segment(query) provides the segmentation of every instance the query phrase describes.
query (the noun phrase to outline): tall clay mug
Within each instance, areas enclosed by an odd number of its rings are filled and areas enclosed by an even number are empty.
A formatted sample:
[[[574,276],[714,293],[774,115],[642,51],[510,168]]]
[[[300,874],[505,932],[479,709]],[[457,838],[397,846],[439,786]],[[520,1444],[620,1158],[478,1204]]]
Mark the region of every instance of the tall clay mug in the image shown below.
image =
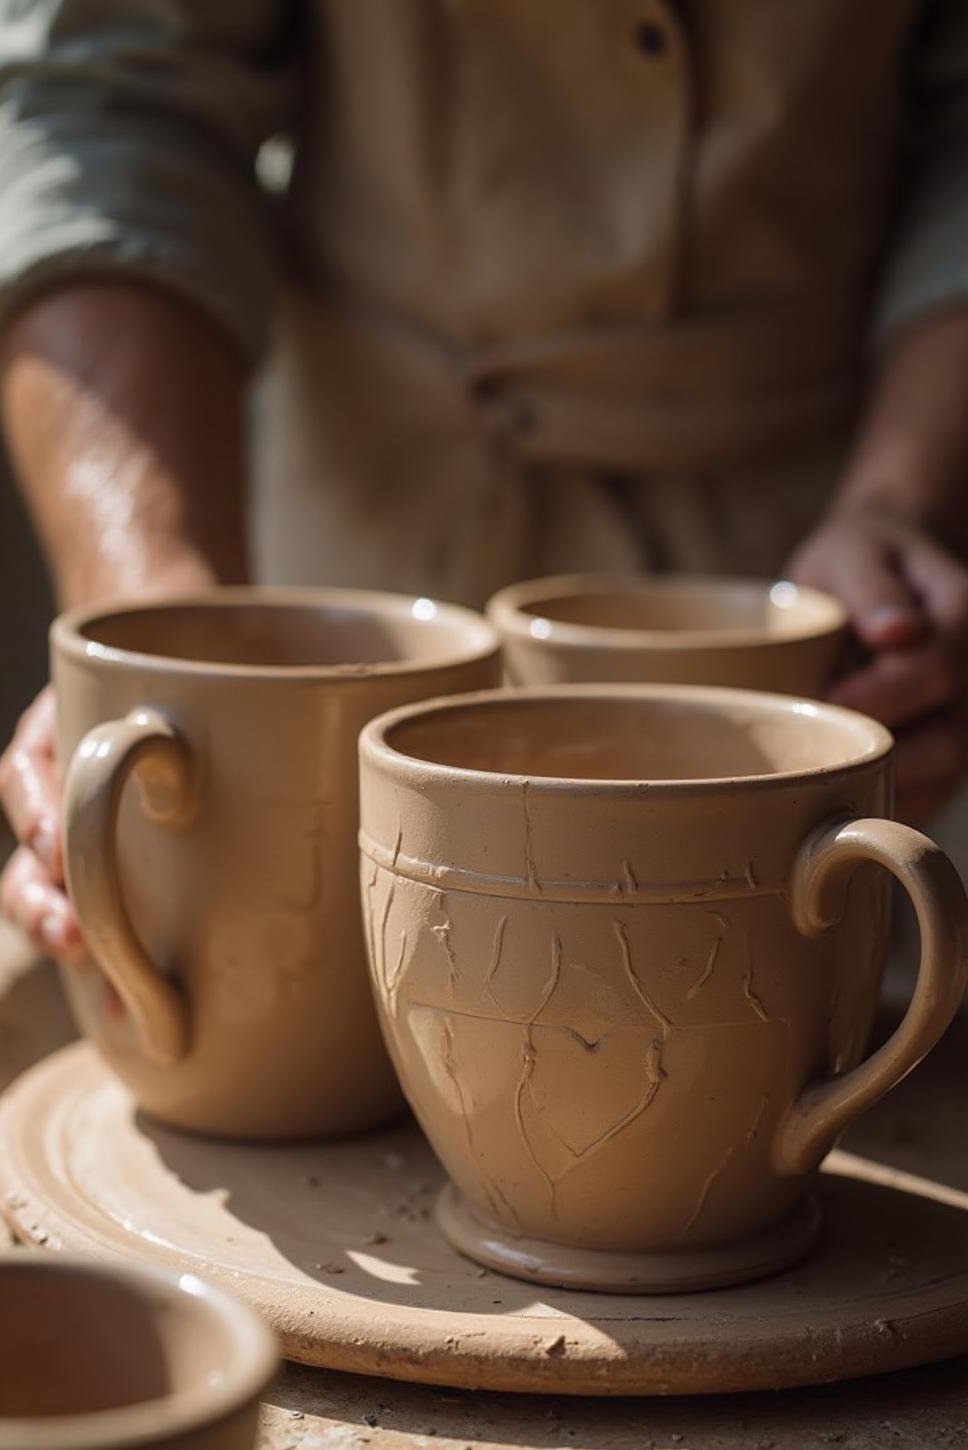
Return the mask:
[[[471,611],[420,599],[353,591],[262,591],[240,589],[178,601],[79,611],[59,618],[52,628],[52,658],[64,792],[64,852],[67,882],[94,964],[65,974],[78,1022],[147,1112],[172,1125],[226,1136],[277,1138],[345,1132],[376,1124],[399,1106],[398,1088],[381,1042],[367,977],[357,885],[357,737],[365,721],[393,705],[494,684],[500,666],[492,627]]]
[[[841,1131],[899,1081],[936,1043],[957,1010],[968,972],[968,903],[956,871],[936,844],[890,819],[892,739],[879,724],[852,712],[787,696],[715,688],[573,686],[482,694],[394,711],[371,723],[361,735],[361,866],[371,968],[389,1046],[407,1097],[452,1181],[438,1204],[438,1224],[456,1248],[493,1269],[540,1282],[612,1290],[687,1290],[739,1282],[777,1269],[807,1251],[819,1227],[810,1178]],[[910,1007],[891,1039],[864,1057],[884,961],[891,876],[910,894],[921,927],[921,961]]]
[[[704,684],[768,690],[817,697],[825,692],[845,649],[848,616],[840,602],[823,593],[785,581],[755,581],[722,577],[614,575],[585,574],[524,581],[498,592],[489,603],[486,612],[501,636],[508,682],[526,686],[579,682],[616,682]]]
[[[276,1370],[277,1352],[273,1336],[250,1309],[189,1275],[176,1275],[20,1250],[0,1257],[0,1450],[234,1450],[254,1450],[260,1400]]]

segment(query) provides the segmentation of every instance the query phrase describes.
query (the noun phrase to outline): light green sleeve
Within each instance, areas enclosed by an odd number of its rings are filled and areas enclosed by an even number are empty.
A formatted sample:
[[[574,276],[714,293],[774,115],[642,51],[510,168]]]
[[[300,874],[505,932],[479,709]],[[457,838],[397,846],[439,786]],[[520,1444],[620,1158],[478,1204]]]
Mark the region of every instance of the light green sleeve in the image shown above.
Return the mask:
[[[968,0],[929,0],[911,66],[911,142],[905,170],[905,186],[893,244],[888,256],[874,315],[874,340],[882,344],[903,327],[936,310],[968,306]]]
[[[266,203],[256,180],[255,161],[261,143],[288,125],[292,100],[289,44],[293,7],[280,0],[0,0],[0,320],[32,293],[62,279],[107,275],[145,279],[173,291],[203,309],[254,362],[264,346],[270,314],[274,258]]]

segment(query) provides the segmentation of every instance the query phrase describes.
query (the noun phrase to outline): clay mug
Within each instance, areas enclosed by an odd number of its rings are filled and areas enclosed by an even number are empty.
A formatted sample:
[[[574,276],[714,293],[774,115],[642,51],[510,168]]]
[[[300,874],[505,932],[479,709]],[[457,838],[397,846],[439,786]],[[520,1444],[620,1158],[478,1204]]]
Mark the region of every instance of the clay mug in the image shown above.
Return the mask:
[[[277,1369],[277,1352],[273,1335],[250,1309],[196,1278],[21,1250],[0,1257],[0,1450],[128,1450],[132,1446],[169,1450],[252,1450],[256,1440],[259,1401]]]
[[[880,725],[852,712],[787,696],[724,689],[628,685],[492,692],[395,711],[371,723],[361,735],[361,866],[371,968],[388,1043],[408,1100],[452,1181],[438,1204],[438,1223],[456,1248],[493,1269],[546,1283],[612,1290],[689,1290],[742,1281],[777,1269],[807,1251],[819,1227],[810,1178],[841,1131],[899,1081],[935,1045],[958,1007],[968,974],[968,903],[955,870],[937,845],[891,819],[892,740]],[[883,968],[891,875],[907,890],[920,920],[922,960],[908,1014],[885,1045],[863,1058]]]
[[[399,1091],[381,1042],[367,976],[357,884],[357,736],[367,719],[392,705],[492,684],[500,667],[494,631],[478,614],[429,600],[346,590],[297,591],[226,589],[199,598],[78,611],[54,622],[52,658],[64,792],[64,853],[67,883],[96,969],[71,968],[64,977],[79,1023],[147,1112],[171,1125],[219,1135],[272,1139],[340,1133],[375,1125],[400,1107]]]
[[[501,591],[490,600],[486,612],[501,636],[508,683],[523,685],[614,681],[724,685],[819,697],[832,678],[846,646],[847,614],[841,603],[824,593],[783,580],[771,582],[714,577],[587,574],[524,581]]]

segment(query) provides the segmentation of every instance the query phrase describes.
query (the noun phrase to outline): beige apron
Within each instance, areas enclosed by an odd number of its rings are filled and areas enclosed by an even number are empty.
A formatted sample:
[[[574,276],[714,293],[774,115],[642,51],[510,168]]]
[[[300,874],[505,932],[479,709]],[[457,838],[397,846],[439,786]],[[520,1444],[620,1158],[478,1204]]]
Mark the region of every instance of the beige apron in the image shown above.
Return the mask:
[[[834,486],[856,401],[867,296],[886,223],[900,94],[899,69],[921,6],[914,0],[883,0],[875,22],[856,0],[410,0],[315,0],[318,84],[307,98],[307,145],[297,159],[293,189],[294,279],[281,303],[278,345],[259,403],[256,512],[257,564],[262,578],[383,585],[477,602],[508,579],[566,567],[777,571]]]

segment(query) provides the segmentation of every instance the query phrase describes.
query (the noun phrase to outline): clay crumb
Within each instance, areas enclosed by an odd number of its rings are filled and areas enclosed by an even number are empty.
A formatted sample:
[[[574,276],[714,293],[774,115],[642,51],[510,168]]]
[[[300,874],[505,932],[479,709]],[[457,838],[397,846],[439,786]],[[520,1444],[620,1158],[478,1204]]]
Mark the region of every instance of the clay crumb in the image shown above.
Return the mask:
[[[290,1412],[290,1418],[294,1420],[300,1420],[304,1419],[304,1412],[294,1410]]]
[[[372,1428],[376,1427],[378,1422],[377,1415],[374,1413],[367,1413],[362,1416],[362,1418],[365,1424]]]
[[[484,1268],[480,1268],[475,1271],[474,1276],[479,1279],[483,1279],[488,1277],[488,1270]]]
[[[319,1271],[334,1274],[340,1274],[344,1272],[344,1266],[332,1263],[316,1263],[314,1267]]]
[[[386,1234],[379,1232],[373,1232],[364,1236],[361,1241],[362,1244],[368,1246],[376,1246],[385,1244],[389,1241]]]
[[[393,1152],[383,1154],[383,1165],[387,1170],[398,1171],[404,1166],[404,1158],[399,1153]]]
[[[562,1334],[546,1346],[544,1351],[547,1356],[552,1357],[561,1357],[565,1355],[567,1347],[565,1336]]]
[[[891,1321],[885,1318],[879,1318],[874,1321],[874,1328],[882,1335],[889,1338],[895,1334],[895,1327]]]
[[[677,1444],[683,1442],[684,1436],[680,1433],[673,1433],[669,1435],[672,1442]]]

